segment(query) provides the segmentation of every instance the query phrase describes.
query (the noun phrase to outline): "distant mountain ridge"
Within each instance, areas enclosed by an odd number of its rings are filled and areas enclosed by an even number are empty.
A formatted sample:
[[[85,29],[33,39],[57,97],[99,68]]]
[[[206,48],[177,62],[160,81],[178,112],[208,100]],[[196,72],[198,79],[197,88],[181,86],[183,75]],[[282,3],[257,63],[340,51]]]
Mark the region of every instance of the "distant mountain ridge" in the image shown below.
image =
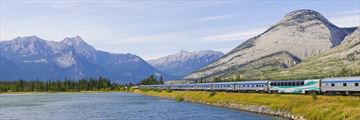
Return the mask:
[[[166,73],[170,75],[175,76],[176,79],[181,79],[192,72],[205,66],[217,60],[223,56],[224,54],[221,52],[209,50],[202,50],[190,52],[183,50],[175,54],[169,55],[152,60],[147,61],[157,69],[164,73]]]
[[[64,79],[66,77],[72,79],[77,79],[102,76],[108,77],[115,82],[126,83],[135,83],[152,74],[162,74],[141,58],[132,54],[114,54],[97,50],[85,42],[82,38],[78,36],[70,38],[66,38],[60,42],[48,41],[42,39],[35,36],[29,36],[27,37],[19,37],[9,41],[0,41],[0,49],[1,65],[0,79],[5,80],[15,80],[20,79],[33,80],[37,79],[44,80]],[[170,77],[165,75],[164,77]],[[11,70],[6,70],[10,68]]]
[[[185,79],[194,80],[200,79],[203,80],[211,80],[217,77],[228,77],[237,74],[241,74],[247,71],[253,71],[255,74],[259,69],[266,70],[273,70],[291,67],[299,63],[303,60],[321,53],[341,44],[344,38],[354,30],[354,28],[345,28],[343,29],[336,26],[330,22],[318,12],[311,10],[306,9],[302,10],[297,10],[289,13],[278,23],[271,27],[261,34],[249,39],[232,50],[220,59],[209,65],[201,69],[200,69],[185,77]]]

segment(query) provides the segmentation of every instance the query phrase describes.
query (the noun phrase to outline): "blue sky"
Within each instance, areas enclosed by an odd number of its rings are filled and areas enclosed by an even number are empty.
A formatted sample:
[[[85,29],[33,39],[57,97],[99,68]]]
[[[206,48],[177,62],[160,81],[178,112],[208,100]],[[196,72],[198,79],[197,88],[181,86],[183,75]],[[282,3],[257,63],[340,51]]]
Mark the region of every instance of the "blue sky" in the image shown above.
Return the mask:
[[[360,1],[343,0],[335,1],[336,0],[308,1],[299,2],[291,1],[269,1],[265,0],[253,1],[248,0],[244,1],[228,1],[224,2],[210,1],[198,1],[194,2],[184,1],[154,1],[150,2],[142,1],[97,1],[93,0],[77,1],[53,1],[49,0],[35,1],[25,1],[1,0],[0,9],[0,36],[1,40],[9,40],[19,36],[26,36],[35,35],[47,40],[60,41],[64,38],[79,35],[88,43],[97,49],[117,53],[132,53],[140,56],[146,60],[151,59],[185,50],[190,51],[208,49],[227,52],[249,38],[254,36],[262,32],[279,21],[288,13],[294,10],[303,9],[312,9],[318,11],[336,25],[340,27],[360,26]]]

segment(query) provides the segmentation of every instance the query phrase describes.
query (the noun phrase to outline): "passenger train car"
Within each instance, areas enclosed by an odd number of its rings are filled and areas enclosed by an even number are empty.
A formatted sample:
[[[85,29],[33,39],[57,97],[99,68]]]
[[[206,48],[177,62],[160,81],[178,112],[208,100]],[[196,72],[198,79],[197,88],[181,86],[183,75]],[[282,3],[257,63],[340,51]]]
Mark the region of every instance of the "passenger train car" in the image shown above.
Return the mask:
[[[321,92],[327,94],[347,94],[360,95],[360,77],[345,77],[341,78],[326,78],[321,81]]]
[[[185,90],[191,90],[214,91],[221,91],[244,92],[256,92],[279,93],[295,93],[299,94],[312,93],[335,94],[358,95],[360,95],[360,75],[355,77],[340,77],[319,79],[299,80],[274,80],[252,81],[230,82],[206,83],[183,84],[163,85],[143,85],[139,86],[140,89],[144,88],[157,89],[162,89]]]
[[[270,81],[270,89],[269,87],[270,92],[277,93],[302,93],[315,92],[319,92],[320,90],[320,79],[315,79],[313,80],[284,80],[274,81]]]

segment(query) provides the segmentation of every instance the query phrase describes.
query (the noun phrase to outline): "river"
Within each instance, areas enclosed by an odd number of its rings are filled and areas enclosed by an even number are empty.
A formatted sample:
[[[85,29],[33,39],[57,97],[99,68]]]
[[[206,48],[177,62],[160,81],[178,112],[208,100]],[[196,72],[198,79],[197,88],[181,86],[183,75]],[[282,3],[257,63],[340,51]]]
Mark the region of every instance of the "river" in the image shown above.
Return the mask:
[[[53,93],[49,94],[0,94],[0,119],[3,120],[11,119],[22,120],[99,120],[280,120],[281,118],[270,116],[223,108],[193,103],[183,102],[178,102],[159,98],[127,93]]]

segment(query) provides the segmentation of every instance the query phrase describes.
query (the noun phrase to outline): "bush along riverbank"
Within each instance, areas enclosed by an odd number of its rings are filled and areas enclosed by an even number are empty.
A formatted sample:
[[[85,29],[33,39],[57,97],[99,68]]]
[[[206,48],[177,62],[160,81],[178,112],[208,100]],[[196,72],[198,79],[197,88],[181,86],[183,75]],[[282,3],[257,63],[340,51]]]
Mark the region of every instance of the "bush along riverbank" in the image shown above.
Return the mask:
[[[183,101],[206,104],[211,105],[252,112],[277,116],[297,120],[306,120],[304,119],[313,120],[360,120],[360,97],[356,96],[334,96],[312,95],[304,95],[282,94],[269,94],[247,93],[239,93],[217,92],[195,91],[188,91],[146,90],[136,90],[132,92],[135,93],[150,96],[155,96],[168,99],[172,99],[178,101]]]

